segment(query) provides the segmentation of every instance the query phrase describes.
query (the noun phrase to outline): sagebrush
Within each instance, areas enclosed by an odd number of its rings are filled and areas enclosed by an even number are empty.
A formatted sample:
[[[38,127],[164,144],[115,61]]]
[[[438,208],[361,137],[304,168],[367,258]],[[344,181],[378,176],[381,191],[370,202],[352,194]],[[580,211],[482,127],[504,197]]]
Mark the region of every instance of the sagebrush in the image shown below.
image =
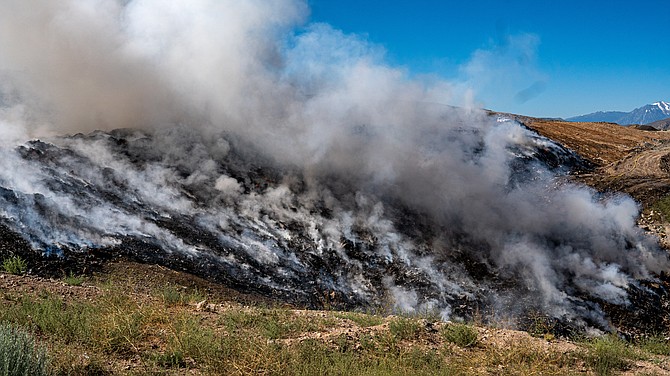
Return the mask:
[[[48,367],[47,354],[45,348],[37,343],[32,335],[17,325],[4,323],[6,324],[0,324],[0,376],[35,376],[48,375]]]

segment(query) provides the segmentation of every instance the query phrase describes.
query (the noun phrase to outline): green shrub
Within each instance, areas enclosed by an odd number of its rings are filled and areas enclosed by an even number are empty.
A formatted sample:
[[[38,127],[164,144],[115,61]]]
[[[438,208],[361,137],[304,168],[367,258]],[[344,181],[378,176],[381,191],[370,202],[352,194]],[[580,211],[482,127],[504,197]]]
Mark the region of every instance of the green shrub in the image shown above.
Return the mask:
[[[168,306],[182,306],[201,301],[207,298],[197,290],[189,290],[183,287],[176,286],[172,285],[166,285],[160,292],[160,296],[165,304]]]
[[[588,350],[585,356],[586,364],[590,366],[597,375],[610,375],[617,371],[623,371],[630,367],[632,358],[637,360],[638,356],[635,350],[625,342],[614,335],[608,335],[591,340],[587,345]]]
[[[83,276],[75,276],[72,271],[71,273],[64,278],[64,282],[68,285],[75,286],[80,286],[83,284],[84,278]]]
[[[178,351],[174,352],[169,352],[162,354],[156,354],[151,358],[161,367],[170,369],[173,368],[181,368],[186,367],[186,362],[183,353]]]
[[[27,265],[25,261],[19,256],[13,256],[3,260],[3,269],[7,272],[11,274],[18,275],[24,275],[27,270]]]
[[[639,347],[643,350],[651,354],[658,355],[666,356],[670,356],[670,342],[664,338],[660,336],[652,336],[654,337],[647,338],[643,340],[639,343]]]
[[[421,324],[416,320],[405,318],[399,318],[394,320],[389,323],[389,329],[391,333],[396,339],[401,340],[405,340],[416,339],[420,334],[421,328]]]
[[[39,376],[48,374],[46,350],[36,343],[32,335],[19,327],[11,324],[2,324],[0,327],[0,375],[5,376]]]
[[[657,201],[652,205],[652,208],[661,215],[663,220],[666,222],[670,221],[670,195],[663,197]]]
[[[458,324],[450,324],[443,329],[443,336],[446,340],[459,346],[464,348],[476,346],[478,342],[478,333],[477,329],[472,326],[465,324]]]
[[[92,325],[91,319],[95,310],[92,304],[72,303],[67,306],[61,298],[49,295],[39,298],[25,296],[17,300],[16,304],[10,306],[0,312],[0,320],[13,323],[34,329],[41,334],[52,335],[57,337],[66,342],[75,341],[89,336]]]
[[[173,366],[178,366],[183,365],[185,357],[193,358],[196,362],[201,363],[215,358],[220,349],[218,345],[218,338],[215,332],[210,328],[204,326],[195,318],[185,314],[179,317],[172,323],[171,328],[172,335],[170,336],[167,356],[169,360],[173,362]]]

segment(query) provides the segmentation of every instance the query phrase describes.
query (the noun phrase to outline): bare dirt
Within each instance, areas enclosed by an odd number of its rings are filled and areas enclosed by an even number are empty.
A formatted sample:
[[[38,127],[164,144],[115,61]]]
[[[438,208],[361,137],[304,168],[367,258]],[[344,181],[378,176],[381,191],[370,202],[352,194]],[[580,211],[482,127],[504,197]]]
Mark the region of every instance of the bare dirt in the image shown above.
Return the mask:
[[[651,131],[617,125],[612,123],[577,123],[553,120],[526,118],[522,117],[518,119],[528,127],[574,151],[594,165],[594,169],[577,175],[577,179],[603,192],[624,192],[629,194],[647,208],[670,191],[670,131]]]
[[[622,159],[627,156],[670,141],[670,133],[659,131],[646,131],[631,127],[626,127],[611,123],[601,123],[568,122],[564,121],[518,117],[519,121],[546,137],[550,138],[573,150],[586,159],[599,166],[605,166]]]

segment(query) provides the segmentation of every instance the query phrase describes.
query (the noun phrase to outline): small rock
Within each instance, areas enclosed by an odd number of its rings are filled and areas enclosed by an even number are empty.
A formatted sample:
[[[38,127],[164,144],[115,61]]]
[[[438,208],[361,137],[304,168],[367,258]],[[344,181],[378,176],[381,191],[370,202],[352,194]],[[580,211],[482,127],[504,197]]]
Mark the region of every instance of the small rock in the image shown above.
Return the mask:
[[[196,305],[196,310],[201,311],[203,310],[203,307],[205,307],[205,304],[207,300],[206,299],[199,302]]]

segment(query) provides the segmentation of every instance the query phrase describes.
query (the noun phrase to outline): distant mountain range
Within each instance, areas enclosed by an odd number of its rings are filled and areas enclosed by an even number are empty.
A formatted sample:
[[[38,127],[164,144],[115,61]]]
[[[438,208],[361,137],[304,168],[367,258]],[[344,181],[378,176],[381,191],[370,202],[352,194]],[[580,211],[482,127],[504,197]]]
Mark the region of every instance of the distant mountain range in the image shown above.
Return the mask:
[[[670,118],[670,103],[664,101],[660,101],[637,108],[629,112],[613,111],[600,111],[588,114],[564,119],[568,121],[579,122],[609,122],[624,125],[638,124],[643,125],[664,120]]]

